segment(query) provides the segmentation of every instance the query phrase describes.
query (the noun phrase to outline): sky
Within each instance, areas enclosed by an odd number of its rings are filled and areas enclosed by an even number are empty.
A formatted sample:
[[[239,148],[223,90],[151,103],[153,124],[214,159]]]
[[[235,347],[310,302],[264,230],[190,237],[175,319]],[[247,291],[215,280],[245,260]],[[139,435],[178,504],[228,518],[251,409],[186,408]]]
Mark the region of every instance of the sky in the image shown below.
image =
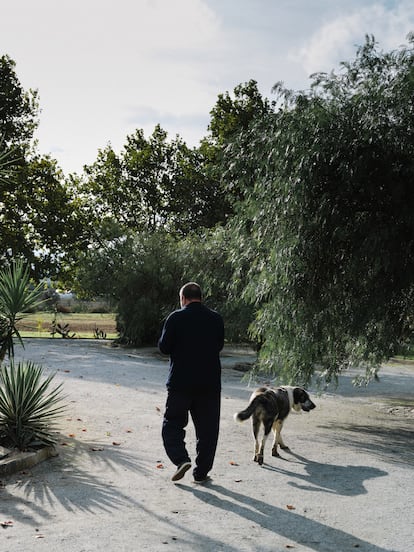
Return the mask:
[[[281,80],[288,89],[307,89],[313,72],[339,70],[339,62],[354,59],[356,48],[364,43],[366,34],[374,35],[381,49],[389,51],[407,43],[407,34],[414,30],[414,2],[410,0],[58,0],[0,0],[0,55],[9,55],[16,63],[16,74],[25,90],[38,89],[41,110],[39,127],[35,136],[38,141],[38,151],[54,158],[65,173],[81,173],[84,165],[93,164],[99,151],[110,144],[119,154],[129,135],[142,128],[147,138],[159,123],[172,140],[177,134],[190,146],[196,146],[207,133],[211,110],[216,103],[219,94],[231,93],[238,84],[254,79],[264,97],[272,99],[272,85]]]

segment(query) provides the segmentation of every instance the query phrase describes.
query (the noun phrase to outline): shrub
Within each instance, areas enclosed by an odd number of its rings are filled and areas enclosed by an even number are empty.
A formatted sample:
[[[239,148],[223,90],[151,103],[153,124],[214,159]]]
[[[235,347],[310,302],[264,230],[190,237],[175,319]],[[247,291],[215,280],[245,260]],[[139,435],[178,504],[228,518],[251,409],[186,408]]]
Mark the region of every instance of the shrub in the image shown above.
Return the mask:
[[[61,384],[53,389],[50,388],[54,375],[43,378],[43,368],[31,362],[14,364],[12,359],[10,365],[1,367],[0,372],[0,442],[7,446],[14,446],[21,450],[26,450],[31,447],[36,447],[55,444],[56,440],[53,434],[55,421],[63,412],[66,406],[62,403]]]

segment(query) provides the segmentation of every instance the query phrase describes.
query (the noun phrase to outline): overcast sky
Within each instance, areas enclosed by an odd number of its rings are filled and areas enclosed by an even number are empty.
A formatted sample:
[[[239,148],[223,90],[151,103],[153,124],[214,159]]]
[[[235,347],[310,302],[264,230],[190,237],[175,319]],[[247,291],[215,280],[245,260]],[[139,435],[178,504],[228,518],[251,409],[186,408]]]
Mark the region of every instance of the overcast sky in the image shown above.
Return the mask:
[[[118,153],[126,141],[126,136],[141,127],[148,138],[158,122],[173,139],[177,133],[192,147],[207,133],[210,111],[216,102],[218,94],[233,90],[239,84],[255,78],[263,95],[270,98],[272,85],[281,79],[288,88],[308,88],[310,73],[338,68],[339,61],[353,59],[357,45],[363,45],[365,34],[373,34],[383,50],[390,50],[407,43],[406,35],[414,29],[414,0],[58,0],[2,0],[0,23],[0,55],[7,54],[16,62],[16,73],[24,88],[39,90],[41,113],[37,135],[40,153],[51,154],[66,173],[81,172],[83,165],[95,161],[99,149],[110,143]]]

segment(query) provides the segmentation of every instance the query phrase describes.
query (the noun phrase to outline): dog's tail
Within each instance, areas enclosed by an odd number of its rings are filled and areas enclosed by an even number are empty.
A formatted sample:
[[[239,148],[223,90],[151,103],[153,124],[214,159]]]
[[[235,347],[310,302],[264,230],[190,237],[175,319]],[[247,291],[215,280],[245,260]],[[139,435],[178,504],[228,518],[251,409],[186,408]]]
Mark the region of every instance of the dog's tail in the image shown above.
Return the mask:
[[[245,410],[239,412],[234,414],[234,420],[238,422],[242,422],[246,420],[250,417],[251,417],[253,413],[256,409],[258,405],[261,401],[261,396],[257,396],[253,398],[253,399],[249,404]]]

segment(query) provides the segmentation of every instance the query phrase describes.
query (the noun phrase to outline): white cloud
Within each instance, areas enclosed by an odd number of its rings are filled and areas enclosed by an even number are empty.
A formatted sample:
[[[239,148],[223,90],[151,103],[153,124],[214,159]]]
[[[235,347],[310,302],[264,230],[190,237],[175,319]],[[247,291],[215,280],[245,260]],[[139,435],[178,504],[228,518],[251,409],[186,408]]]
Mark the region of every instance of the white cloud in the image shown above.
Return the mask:
[[[300,63],[307,75],[321,71],[328,71],[338,68],[338,62],[349,60],[355,57],[356,48],[364,43],[365,35],[373,35],[383,50],[395,49],[405,42],[406,35],[414,28],[414,3],[405,1],[398,3],[392,3],[388,8],[384,3],[376,2],[369,6],[361,8],[354,8],[350,13],[341,15],[327,22],[312,35],[303,46],[290,52],[290,58],[296,62]]]
[[[38,135],[40,152],[54,155],[65,171],[81,171],[82,165],[94,162],[98,150],[110,142],[117,151],[124,145],[127,135],[141,127],[148,136],[158,122],[173,138],[177,133],[193,146],[206,134],[210,111],[217,101],[217,96],[250,79],[256,79],[263,94],[269,96],[272,85],[280,79],[293,88],[307,86],[309,73],[338,67],[338,61],[355,57],[355,46],[362,43],[366,33],[374,33],[383,48],[394,47],[403,42],[408,31],[414,28],[414,4],[409,0],[222,0],[38,0],[18,0],[4,3],[0,20],[0,55],[7,52],[16,62],[16,73],[24,88],[38,88],[42,110]]]

